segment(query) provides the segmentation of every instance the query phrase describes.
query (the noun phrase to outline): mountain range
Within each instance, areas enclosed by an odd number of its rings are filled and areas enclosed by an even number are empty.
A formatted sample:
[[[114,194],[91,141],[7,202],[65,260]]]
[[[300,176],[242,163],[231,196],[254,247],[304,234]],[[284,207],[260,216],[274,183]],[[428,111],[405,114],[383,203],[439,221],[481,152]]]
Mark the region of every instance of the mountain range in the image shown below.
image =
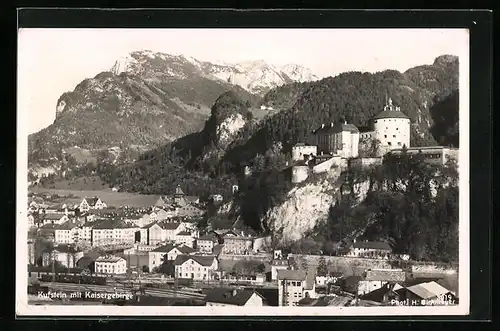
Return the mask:
[[[178,56],[148,51],[135,51],[116,61],[110,69],[78,84],[73,91],[65,93],[57,101],[56,118],[53,124],[29,136],[29,163],[32,168],[44,169],[50,172],[46,167],[58,166],[58,162],[70,147],[75,158],[81,158],[83,154],[95,156],[95,151],[112,148],[122,150],[126,147],[138,151],[143,151],[199,130],[210,115],[210,108],[219,96],[228,91],[233,91],[250,107],[259,106],[262,95],[274,87],[293,82],[318,79],[308,69],[292,64],[280,67],[273,66],[261,61],[254,61],[232,64],[217,64],[199,60],[182,55]],[[256,116],[266,115],[260,113]]]

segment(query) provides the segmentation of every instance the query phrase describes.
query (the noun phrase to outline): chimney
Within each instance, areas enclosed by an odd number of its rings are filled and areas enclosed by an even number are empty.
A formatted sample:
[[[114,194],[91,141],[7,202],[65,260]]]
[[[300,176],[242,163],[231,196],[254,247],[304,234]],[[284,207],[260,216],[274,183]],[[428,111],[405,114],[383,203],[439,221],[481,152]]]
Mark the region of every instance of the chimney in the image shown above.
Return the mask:
[[[325,126],[325,124],[323,124],[322,123],[321,128],[324,128]]]
[[[347,125],[347,121],[345,119],[344,124]]]
[[[237,295],[237,290],[235,289],[232,290],[232,295],[233,297]]]

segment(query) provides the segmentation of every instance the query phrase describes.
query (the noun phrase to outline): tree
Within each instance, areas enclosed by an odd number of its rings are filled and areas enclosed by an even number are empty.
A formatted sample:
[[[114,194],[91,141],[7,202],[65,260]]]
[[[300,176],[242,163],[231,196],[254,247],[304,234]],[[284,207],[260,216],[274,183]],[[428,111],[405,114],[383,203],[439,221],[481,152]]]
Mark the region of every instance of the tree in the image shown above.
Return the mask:
[[[149,273],[150,271],[148,266],[147,265],[143,265],[142,267],[142,271],[145,273]]]
[[[318,261],[317,274],[319,276],[327,276],[328,272],[327,264],[325,258],[322,256],[321,256]]]

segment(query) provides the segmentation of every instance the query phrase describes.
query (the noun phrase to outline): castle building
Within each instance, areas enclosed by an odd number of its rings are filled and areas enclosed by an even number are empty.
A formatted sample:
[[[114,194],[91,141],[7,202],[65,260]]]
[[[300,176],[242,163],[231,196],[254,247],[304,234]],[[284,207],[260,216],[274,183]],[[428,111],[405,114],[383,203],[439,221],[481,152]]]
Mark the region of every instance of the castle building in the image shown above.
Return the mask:
[[[327,154],[338,155],[347,158],[358,157],[359,131],[355,125],[344,122],[335,125],[332,123],[328,126],[323,125],[313,132],[315,142],[318,147],[318,152]]]
[[[394,149],[404,148],[402,146],[410,147],[410,118],[400,111],[400,107],[394,106],[392,103],[392,99],[389,99],[387,104],[385,105],[384,110],[372,118],[372,122],[373,130],[372,139],[376,139],[379,143],[378,150],[379,157]]]
[[[299,143],[292,147],[292,160],[295,161],[300,161],[304,160],[305,157],[311,155],[317,155],[318,148],[315,146],[306,145],[303,143]]]

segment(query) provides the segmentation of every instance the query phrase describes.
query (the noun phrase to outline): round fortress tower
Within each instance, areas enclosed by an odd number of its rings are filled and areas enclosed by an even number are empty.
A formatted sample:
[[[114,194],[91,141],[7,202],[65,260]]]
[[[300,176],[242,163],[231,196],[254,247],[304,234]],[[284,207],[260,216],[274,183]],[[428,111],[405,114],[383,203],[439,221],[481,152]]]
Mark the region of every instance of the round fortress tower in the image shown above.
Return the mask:
[[[410,147],[410,118],[400,111],[400,107],[397,107],[392,104],[392,99],[389,99],[387,104],[384,106],[384,110],[372,118],[374,131],[374,138],[380,142],[379,151],[383,154],[390,150],[394,149],[403,148],[403,146]]]

